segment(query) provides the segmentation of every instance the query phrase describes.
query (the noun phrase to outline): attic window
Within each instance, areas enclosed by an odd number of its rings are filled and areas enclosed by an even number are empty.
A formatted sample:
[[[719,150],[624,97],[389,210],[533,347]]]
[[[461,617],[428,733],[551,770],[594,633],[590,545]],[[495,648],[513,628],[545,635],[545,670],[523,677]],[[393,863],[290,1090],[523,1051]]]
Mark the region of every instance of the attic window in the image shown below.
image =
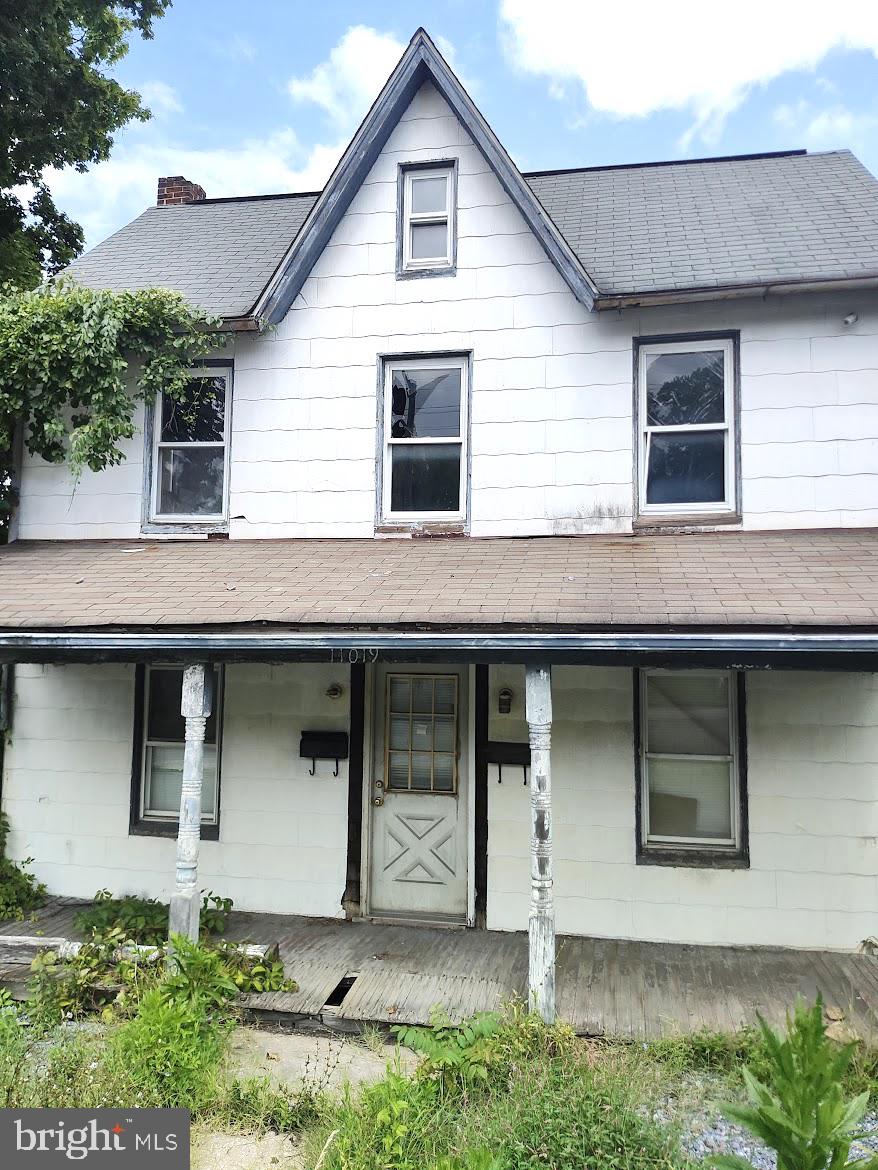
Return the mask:
[[[398,275],[424,275],[453,272],[456,249],[456,189],[454,163],[443,163],[438,165],[402,167],[400,173],[400,204],[398,254]]]

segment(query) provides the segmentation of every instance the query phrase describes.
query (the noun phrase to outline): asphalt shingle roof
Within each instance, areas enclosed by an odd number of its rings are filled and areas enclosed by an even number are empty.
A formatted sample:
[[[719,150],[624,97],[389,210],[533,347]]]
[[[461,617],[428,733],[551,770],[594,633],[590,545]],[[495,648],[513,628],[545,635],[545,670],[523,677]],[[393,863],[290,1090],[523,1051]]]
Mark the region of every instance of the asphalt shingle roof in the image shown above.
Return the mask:
[[[821,153],[757,157],[557,173],[528,178],[530,185],[602,293],[611,295],[722,286],[773,283],[785,280],[839,278],[878,274],[878,182],[848,150]]]
[[[734,532],[664,535],[395,541],[365,540],[98,541],[16,542],[0,548],[0,629],[68,629],[233,626],[267,622],[288,625],[399,627],[569,629],[627,627],[819,627],[848,629],[878,626],[878,529],[765,533]]]
[[[604,297],[793,281],[853,278],[878,274],[878,182],[848,150],[533,174],[524,176]],[[223,317],[245,316],[252,309],[318,198],[308,194],[221,200],[150,209],[74,263],[68,271],[87,286],[114,288],[164,286],[178,289],[194,303]]]
[[[167,287],[180,291],[190,302],[220,317],[244,316],[251,309],[307,217],[318,196],[313,193],[210,201],[149,209],[69,266],[68,273],[85,286],[115,290],[150,287]]]

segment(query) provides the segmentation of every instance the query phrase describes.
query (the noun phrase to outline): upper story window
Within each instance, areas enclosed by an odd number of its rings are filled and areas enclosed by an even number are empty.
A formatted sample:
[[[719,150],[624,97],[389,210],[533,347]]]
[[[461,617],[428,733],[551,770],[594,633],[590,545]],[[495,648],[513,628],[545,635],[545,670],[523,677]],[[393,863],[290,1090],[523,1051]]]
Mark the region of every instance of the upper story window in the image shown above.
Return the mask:
[[[425,166],[402,167],[400,171],[400,204],[398,254],[398,275],[421,275],[453,271],[456,257],[456,193],[455,168],[453,162]]]
[[[734,671],[691,671],[643,670],[639,677],[640,722],[637,730],[642,790],[640,804],[640,853],[671,851],[742,853],[743,730],[738,691],[738,677]]]
[[[467,432],[468,364],[465,356],[390,360],[384,363],[384,419],[382,491],[384,520],[410,522],[437,520],[464,520],[466,513],[466,436]]]
[[[736,484],[735,354],[733,338],[640,344],[638,352],[639,478],[639,513],[660,516],[733,514],[737,511]]]
[[[228,489],[228,446],[231,392],[231,369],[205,367],[193,371],[190,383],[191,401],[177,402],[162,395],[156,405],[154,423],[150,519],[157,522],[221,522],[226,518]]]

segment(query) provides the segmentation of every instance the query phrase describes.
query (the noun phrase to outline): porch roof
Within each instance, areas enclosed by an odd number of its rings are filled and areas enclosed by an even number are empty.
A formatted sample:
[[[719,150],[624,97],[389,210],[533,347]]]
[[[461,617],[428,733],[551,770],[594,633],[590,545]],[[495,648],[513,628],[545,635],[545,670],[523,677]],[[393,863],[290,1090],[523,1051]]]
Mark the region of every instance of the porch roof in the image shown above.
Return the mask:
[[[878,530],[743,532],[490,539],[340,540],[20,541],[0,549],[0,631],[151,631],[274,628],[465,631],[710,630],[822,630],[878,632]]]

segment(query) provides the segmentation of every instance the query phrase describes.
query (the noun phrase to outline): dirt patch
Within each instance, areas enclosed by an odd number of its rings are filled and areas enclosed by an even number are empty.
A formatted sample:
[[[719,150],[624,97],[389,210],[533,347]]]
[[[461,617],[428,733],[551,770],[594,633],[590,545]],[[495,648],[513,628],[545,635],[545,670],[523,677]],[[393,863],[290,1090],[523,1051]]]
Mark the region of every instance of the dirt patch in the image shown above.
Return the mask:
[[[398,1048],[393,1044],[377,1044],[368,1046],[358,1039],[318,1037],[295,1033],[274,1033],[250,1027],[240,1027],[234,1031],[230,1055],[230,1072],[238,1077],[267,1076],[274,1082],[296,1087],[305,1082],[311,1087],[321,1090],[336,1090],[346,1083],[356,1085],[377,1081],[383,1076],[388,1063],[395,1061]],[[417,1064],[414,1055],[402,1049],[400,1060],[405,1071],[410,1071]]]
[[[305,1165],[298,1135],[283,1135],[268,1133],[260,1135],[228,1134],[207,1131],[193,1134],[191,1162],[192,1170],[248,1170],[303,1170]]]

